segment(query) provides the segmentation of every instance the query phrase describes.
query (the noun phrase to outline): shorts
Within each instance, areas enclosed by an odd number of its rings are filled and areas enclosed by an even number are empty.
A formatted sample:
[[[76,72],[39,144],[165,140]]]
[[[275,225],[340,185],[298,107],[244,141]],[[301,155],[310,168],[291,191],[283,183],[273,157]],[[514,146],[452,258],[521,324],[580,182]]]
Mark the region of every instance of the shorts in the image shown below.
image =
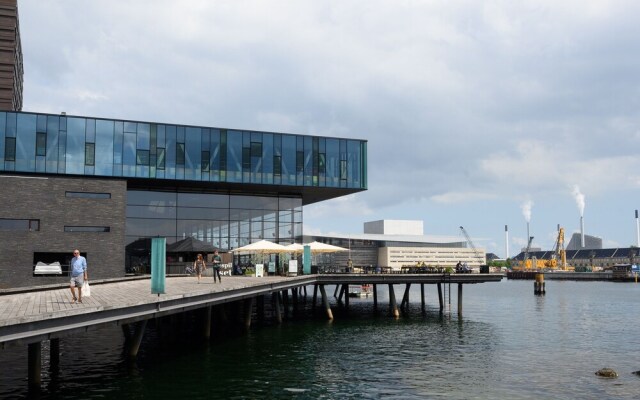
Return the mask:
[[[84,283],[84,275],[80,275],[76,276],[72,276],[70,280],[70,283],[72,287],[76,286],[74,287],[82,288],[82,287]]]

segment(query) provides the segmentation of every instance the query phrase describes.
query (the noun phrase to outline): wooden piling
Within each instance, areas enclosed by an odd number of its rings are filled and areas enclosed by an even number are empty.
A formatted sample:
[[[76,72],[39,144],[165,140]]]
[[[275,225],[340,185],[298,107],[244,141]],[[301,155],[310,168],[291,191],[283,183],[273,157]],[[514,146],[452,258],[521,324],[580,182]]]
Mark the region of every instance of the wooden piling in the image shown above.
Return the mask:
[[[424,284],[423,283],[419,286],[421,286],[421,309],[423,313],[426,312],[425,292]]]
[[[316,311],[315,310],[316,304],[317,303],[318,285],[314,285],[313,297],[312,304],[312,310]]]
[[[276,293],[273,293],[273,298],[274,304],[273,309],[274,317],[277,323],[280,324],[282,323],[282,317],[280,303],[280,296],[278,292],[274,292]]]
[[[373,284],[373,294],[374,306],[374,310],[377,310],[378,306],[377,289],[377,284]]]
[[[461,316],[462,314],[462,309],[463,305],[462,301],[463,295],[462,297],[463,291],[463,287],[462,283],[458,283],[458,315]]]
[[[205,339],[209,339],[211,335],[212,312],[212,308],[213,307],[209,306],[203,309],[203,336]]]
[[[248,329],[250,328],[251,324],[252,310],[253,312],[254,297],[251,297],[244,300],[244,326]]]
[[[35,389],[39,390],[41,383],[41,342],[36,342],[28,344],[28,385],[29,389]]]
[[[397,306],[396,298],[394,289],[393,284],[388,284],[389,290],[390,310],[394,318],[399,318],[400,314],[399,310]]]
[[[544,274],[542,273],[536,273],[534,283],[534,294],[537,295],[541,295],[546,293],[545,286],[544,278]]]
[[[50,367],[52,370],[56,370],[59,366],[60,360],[60,339],[56,338],[54,339],[50,339]]]
[[[439,305],[440,314],[441,312],[442,314],[444,307],[444,302],[442,290],[442,285],[439,281],[437,284],[438,291]]]
[[[405,285],[405,290],[403,296],[403,297],[400,308],[403,309],[406,307],[408,307],[409,299],[409,293],[411,285],[410,283],[409,283]]]
[[[329,320],[333,320],[333,317],[329,302],[327,297],[326,292],[324,285],[319,285],[321,294],[322,296],[323,305],[325,309],[327,316]]]
[[[130,358],[136,358],[137,356],[147,323],[148,320],[144,320],[139,322],[135,326],[135,332],[129,344],[129,349],[128,353]]]

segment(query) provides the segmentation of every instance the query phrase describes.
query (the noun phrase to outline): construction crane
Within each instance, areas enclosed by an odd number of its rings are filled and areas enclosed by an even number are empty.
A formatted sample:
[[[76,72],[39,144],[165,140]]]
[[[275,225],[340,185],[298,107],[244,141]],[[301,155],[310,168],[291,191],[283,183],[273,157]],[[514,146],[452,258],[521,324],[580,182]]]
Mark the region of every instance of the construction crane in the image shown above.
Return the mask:
[[[467,242],[473,251],[474,253],[476,258],[478,258],[479,264],[480,265],[486,264],[485,263],[485,257],[483,257],[481,253],[476,247],[473,243],[470,237],[466,231],[462,226],[459,226],[460,230],[461,230],[465,237]]]
[[[531,269],[532,267],[533,262],[529,260],[529,254],[534,237],[530,236],[526,247],[524,251],[523,259],[518,267],[514,267],[513,269],[516,270],[520,270]]]
[[[552,269],[556,269],[558,266],[558,261],[560,264],[560,269],[564,271],[571,269],[567,264],[566,257],[566,252],[564,246],[564,228],[559,227],[557,236],[556,241],[554,245],[552,258],[545,261],[545,267]]]

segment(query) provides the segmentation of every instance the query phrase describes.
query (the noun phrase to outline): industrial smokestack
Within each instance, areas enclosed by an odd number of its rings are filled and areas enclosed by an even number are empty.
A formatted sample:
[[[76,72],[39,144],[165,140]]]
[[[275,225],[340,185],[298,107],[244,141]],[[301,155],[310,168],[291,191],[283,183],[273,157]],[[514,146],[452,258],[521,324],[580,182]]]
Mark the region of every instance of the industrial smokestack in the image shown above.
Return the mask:
[[[581,215],[580,220],[581,238],[581,247],[584,248],[585,246],[584,228],[584,219]]]
[[[640,222],[638,222],[638,210],[636,210],[636,244],[639,248],[640,246]]]
[[[505,255],[506,253],[505,259],[509,259],[509,242],[508,231],[508,227],[509,226],[505,225]]]

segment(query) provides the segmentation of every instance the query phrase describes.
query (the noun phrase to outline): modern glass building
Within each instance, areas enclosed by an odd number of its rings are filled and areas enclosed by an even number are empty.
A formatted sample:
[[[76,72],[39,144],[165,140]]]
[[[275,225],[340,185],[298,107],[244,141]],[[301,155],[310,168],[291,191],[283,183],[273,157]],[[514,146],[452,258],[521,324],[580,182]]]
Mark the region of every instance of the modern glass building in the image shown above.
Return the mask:
[[[121,276],[140,242],[149,237],[164,236],[169,244],[191,236],[225,252],[262,238],[284,244],[302,240],[303,205],[361,191],[367,188],[367,142],[360,140],[171,124],[20,112],[0,112],[0,184],[2,188],[0,211],[0,285],[31,284],[26,278],[59,281],[54,277],[41,277],[33,273],[35,263],[59,261],[64,266],[73,248],[79,247],[91,263],[101,263],[101,270],[94,269],[94,277]],[[25,270],[16,273],[16,264]]]

